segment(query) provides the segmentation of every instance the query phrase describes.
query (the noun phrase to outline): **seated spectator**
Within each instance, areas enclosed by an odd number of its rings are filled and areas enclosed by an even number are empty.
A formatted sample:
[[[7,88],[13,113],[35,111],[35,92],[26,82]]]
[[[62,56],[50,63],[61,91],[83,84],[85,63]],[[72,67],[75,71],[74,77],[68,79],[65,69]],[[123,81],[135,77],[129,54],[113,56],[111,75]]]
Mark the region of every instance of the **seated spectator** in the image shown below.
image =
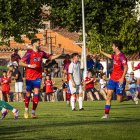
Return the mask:
[[[106,74],[102,74],[101,77],[99,84],[100,82],[100,93],[104,98],[106,101],[107,97],[107,90],[106,86],[107,86]]]
[[[138,104],[138,99],[139,101],[138,96],[137,83],[137,78],[134,77],[134,72],[131,72],[130,75],[131,76],[127,79],[129,91],[132,97],[133,101],[137,104]]]
[[[56,63],[53,67],[53,77],[59,77],[60,67],[59,68],[58,63]]]
[[[87,69],[92,71],[94,67],[94,62],[90,55],[87,55]]]
[[[93,77],[92,76],[92,72],[90,71],[89,70],[87,76],[84,81],[85,87],[85,93],[89,94],[90,99],[93,101],[95,100],[92,94],[94,94],[96,96],[97,100],[100,100],[100,98],[97,90],[95,89],[94,84],[96,81],[97,80]]]

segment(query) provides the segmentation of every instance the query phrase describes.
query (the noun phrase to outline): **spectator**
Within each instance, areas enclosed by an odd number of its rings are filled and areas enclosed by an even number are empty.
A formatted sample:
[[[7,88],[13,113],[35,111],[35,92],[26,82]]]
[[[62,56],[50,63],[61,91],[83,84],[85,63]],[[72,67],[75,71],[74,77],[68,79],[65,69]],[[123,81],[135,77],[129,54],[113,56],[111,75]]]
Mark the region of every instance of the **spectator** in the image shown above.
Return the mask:
[[[1,80],[2,89],[2,93],[5,101],[10,102],[10,84],[11,80],[9,74],[8,76],[6,71],[3,71],[3,76]]]
[[[15,49],[14,53],[11,55],[11,61],[13,62],[16,61],[19,65],[19,61],[21,58],[18,53],[18,49]]]
[[[90,55],[87,55],[87,69],[92,71],[94,67],[94,62]]]
[[[9,67],[9,71],[10,69],[13,73],[12,72],[12,76],[15,81],[15,93],[16,97],[15,95],[15,101],[23,101],[24,98],[23,93],[23,79],[21,74],[19,70],[12,65]]]
[[[100,83],[100,92],[102,96],[103,96],[106,101],[107,98],[107,90],[106,86],[107,86],[106,74],[102,74],[101,76]]]
[[[137,78],[134,77],[134,72],[131,72],[130,75],[131,76],[127,79],[129,91],[132,97],[133,101],[137,104],[138,104],[138,97],[137,84]]]
[[[53,67],[53,77],[59,77],[60,67],[59,68],[58,63],[56,63]]]
[[[66,54],[65,58],[63,62],[63,70],[64,76],[63,77],[67,76],[65,77],[67,77],[68,72],[68,68],[71,62],[69,54]]]
[[[97,90],[95,89],[94,84],[96,81],[96,79],[92,76],[92,72],[90,71],[88,71],[87,77],[85,79],[85,92],[90,95],[89,96],[93,102],[94,100],[92,93],[93,94],[96,96],[97,100],[100,100],[100,98]]]
[[[54,94],[53,87],[54,82],[51,80],[51,76],[49,74],[48,76],[47,74],[46,79],[44,83],[46,88],[46,93],[47,101],[50,102],[50,101],[54,102],[54,96],[53,92]]]

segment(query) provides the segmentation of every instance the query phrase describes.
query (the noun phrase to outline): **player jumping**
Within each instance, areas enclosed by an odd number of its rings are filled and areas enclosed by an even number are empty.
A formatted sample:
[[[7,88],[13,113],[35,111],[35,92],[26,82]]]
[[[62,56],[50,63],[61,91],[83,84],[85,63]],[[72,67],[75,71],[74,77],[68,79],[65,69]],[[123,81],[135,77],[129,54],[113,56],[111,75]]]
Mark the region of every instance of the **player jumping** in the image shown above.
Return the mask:
[[[116,92],[115,92],[117,96],[117,100],[120,102],[122,102],[123,98],[123,92],[126,84],[125,77],[126,74],[128,69],[127,60],[125,56],[121,51],[123,47],[122,42],[121,42],[117,40],[116,40],[112,42],[112,48],[114,53],[113,55],[109,54],[106,53],[101,50],[101,47],[100,49],[100,53],[111,59],[113,59],[113,68],[111,76],[109,82],[108,80],[107,91],[107,98],[105,106],[105,114],[102,118],[102,119],[106,119],[109,118],[109,113],[111,105],[111,101],[112,95],[115,89]]]

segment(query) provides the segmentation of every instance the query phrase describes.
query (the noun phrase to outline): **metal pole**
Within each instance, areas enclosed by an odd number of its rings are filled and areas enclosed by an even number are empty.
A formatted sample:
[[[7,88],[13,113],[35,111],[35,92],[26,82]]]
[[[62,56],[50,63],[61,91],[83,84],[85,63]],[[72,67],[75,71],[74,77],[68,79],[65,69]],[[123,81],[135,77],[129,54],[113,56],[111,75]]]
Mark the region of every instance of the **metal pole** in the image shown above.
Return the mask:
[[[83,53],[84,63],[84,68],[83,77],[84,79],[87,75],[87,65],[86,52],[86,42],[85,29],[85,19],[84,6],[84,0],[82,0],[82,18],[83,32],[83,46],[81,47],[83,47],[82,51],[83,51],[82,55]]]

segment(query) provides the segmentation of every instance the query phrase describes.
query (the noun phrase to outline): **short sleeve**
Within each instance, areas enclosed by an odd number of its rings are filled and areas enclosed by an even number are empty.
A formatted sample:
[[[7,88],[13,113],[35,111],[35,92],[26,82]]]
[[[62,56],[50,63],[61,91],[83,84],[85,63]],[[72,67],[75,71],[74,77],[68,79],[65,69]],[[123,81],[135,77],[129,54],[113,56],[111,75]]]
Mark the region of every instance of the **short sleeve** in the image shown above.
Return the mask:
[[[24,62],[25,62],[30,59],[30,54],[31,56],[30,52],[27,51],[24,55],[21,60]]]
[[[100,84],[103,84],[103,79],[100,79]]]
[[[72,62],[69,66],[68,73],[71,74],[73,73],[73,64]]]
[[[47,53],[43,51],[42,52],[43,54],[43,58],[49,59],[52,55],[52,54]]]
[[[121,56],[121,62],[123,66],[126,65],[127,65],[127,59],[124,55],[123,53]]]
[[[114,59],[114,54],[113,55],[112,53],[111,58]]]

